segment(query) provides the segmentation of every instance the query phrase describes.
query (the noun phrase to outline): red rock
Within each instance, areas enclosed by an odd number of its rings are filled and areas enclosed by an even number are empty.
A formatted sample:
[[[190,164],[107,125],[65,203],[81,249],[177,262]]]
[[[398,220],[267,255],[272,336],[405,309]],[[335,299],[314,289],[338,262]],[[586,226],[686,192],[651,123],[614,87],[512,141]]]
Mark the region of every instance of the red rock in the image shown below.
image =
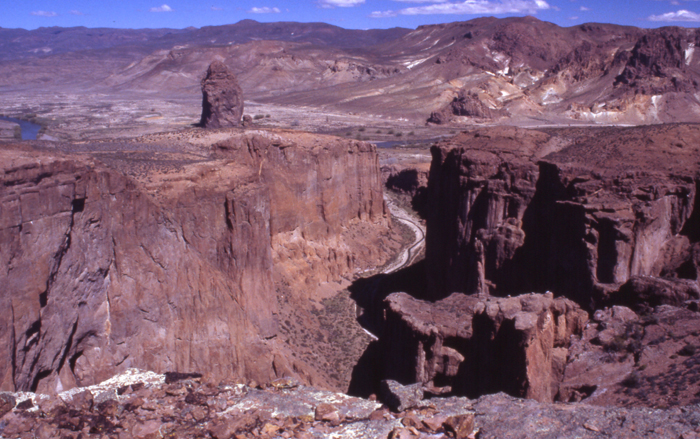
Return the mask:
[[[404,293],[393,293],[387,299],[383,334],[381,339],[384,370],[389,377],[405,382],[414,382],[416,386],[436,382],[449,384],[455,394],[472,396],[500,391],[541,401],[554,401],[561,378],[571,335],[581,333],[588,319],[587,314],[571,301],[563,298],[554,299],[551,294],[531,294],[510,298],[499,298],[475,295],[467,296],[456,293],[445,299],[432,303],[415,299]]]
[[[525,291],[552,291],[566,296],[585,307],[606,304],[613,292],[634,276],[676,276],[694,279],[694,263],[690,248],[698,227],[695,198],[698,185],[694,162],[698,150],[689,151],[692,160],[675,145],[680,137],[691,144],[700,140],[698,127],[676,126],[672,127],[640,127],[626,130],[607,129],[593,133],[575,130],[552,133],[512,128],[485,129],[462,134],[433,148],[433,160],[428,188],[430,204],[428,210],[426,248],[429,289],[434,300],[456,291],[468,293],[515,294]],[[576,143],[564,148],[567,134],[577,138]],[[562,147],[551,146],[561,141]]]
[[[327,404],[323,403],[325,404],[320,404],[315,408],[315,412],[314,416],[315,420],[320,421],[337,422],[340,418],[339,412],[337,407],[331,404]]]
[[[0,298],[0,309],[16,311],[0,313],[0,344],[16,354],[0,356],[0,388],[34,390],[51,393],[77,385],[95,384],[128,367],[139,367],[159,371],[205,371],[210,380],[241,377],[266,383],[280,375],[296,375],[276,341],[265,341],[277,335],[277,300],[274,278],[293,286],[293,300],[305,305],[310,284],[340,279],[360,268],[387,259],[389,221],[385,210],[375,147],[367,143],[285,132],[247,134],[236,131],[212,152],[210,160],[161,173],[153,171],[142,182],[123,175],[121,167],[108,168],[85,156],[2,148],[0,239],[0,281],[9,291]]]

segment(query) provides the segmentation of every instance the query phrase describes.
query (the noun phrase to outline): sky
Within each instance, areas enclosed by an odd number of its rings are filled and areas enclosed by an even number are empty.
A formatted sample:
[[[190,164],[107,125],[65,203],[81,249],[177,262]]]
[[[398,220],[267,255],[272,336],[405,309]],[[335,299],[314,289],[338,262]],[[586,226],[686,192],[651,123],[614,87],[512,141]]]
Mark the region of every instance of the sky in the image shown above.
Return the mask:
[[[414,28],[420,25],[464,21],[483,16],[505,17],[530,15],[565,27],[590,22],[601,22],[646,27],[676,26],[700,27],[700,0],[428,0],[250,0],[246,1],[218,0],[0,0],[4,4],[1,9],[0,27],[32,29],[53,26],[69,27],[74,26],[127,28],[180,28],[230,24],[247,18],[263,22],[286,21],[311,22],[324,22],[351,29],[363,29],[401,27]]]

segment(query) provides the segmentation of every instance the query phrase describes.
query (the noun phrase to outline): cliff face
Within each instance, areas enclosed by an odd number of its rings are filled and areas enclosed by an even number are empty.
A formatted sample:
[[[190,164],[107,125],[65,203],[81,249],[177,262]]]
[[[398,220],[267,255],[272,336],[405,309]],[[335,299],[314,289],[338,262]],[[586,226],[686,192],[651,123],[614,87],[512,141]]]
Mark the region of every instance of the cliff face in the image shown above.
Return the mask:
[[[296,373],[304,379],[305,367],[293,362],[273,337],[277,334],[277,308],[276,277],[304,284],[342,276],[388,256],[379,250],[359,252],[355,260],[344,233],[369,232],[354,245],[371,246],[371,239],[380,239],[387,228],[375,151],[368,144],[337,141],[335,145],[300,143],[293,145],[252,140],[267,138],[261,134],[245,138],[246,154],[204,160],[150,172],[138,181],[85,155],[67,157],[60,154],[26,149],[3,148],[0,224],[1,301],[0,345],[7,354],[0,359],[1,388],[52,392],[78,385],[91,384],[132,366],[157,370],[201,370],[213,379],[241,377],[262,381],[280,375]],[[351,183],[342,191],[345,177]]]
[[[699,133],[696,127],[676,126],[659,128],[605,129],[583,135],[570,130],[543,132],[512,129],[486,130],[464,134],[433,148],[433,160],[428,188],[431,205],[429,209],[426,249],[429,281],[435,299],[453,292],[508,294],[548,290],[569,297],[585,307],[603,303],[624,283],[636,276],[658,276],[685,277],[697,281],[692,248],[697,238],[689,220],[696,206],[697,177],[693,157],[700,156],[697,144]],[[570,141],[578,135],[577,143]]]
[[[386,253],[386,248],[377,237],[388,230],[389,218],[383,198],[381,176],[375,147],[368,143],[290,131],[275,133],[248,130],[215,145],[217,156],[243,163],[255,170],[270,191],[271,203],[271,218],[272,252],[276,274],[302,293],[322,282],[335,281],[359,268],[381,259]],[[376,246],[367,246],[367,242],[375,242]]]
[[[571,335],[580,334],[588,319],[587,314],[571,301],[561,298],[555,299],[550,295],[531,294],[512,298],[492,298],[454,294],[433,304],[414,299],[404,293],[394,293],[386,299],[384,330],[382,334],[384,369],[388,377],[407,383],[417,382],[428,386],[449,387],[456,395],[476,396],[503,391],[512,395],[543,401],[553,401],[563,375]]]

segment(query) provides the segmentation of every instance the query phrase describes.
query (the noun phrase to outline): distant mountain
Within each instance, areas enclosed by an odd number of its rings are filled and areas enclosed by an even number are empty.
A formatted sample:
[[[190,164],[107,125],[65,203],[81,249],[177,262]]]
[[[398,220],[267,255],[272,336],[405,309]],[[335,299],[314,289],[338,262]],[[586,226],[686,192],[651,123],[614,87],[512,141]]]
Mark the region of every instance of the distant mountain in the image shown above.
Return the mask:
[[[153,50],[170,48],[180,45],[223,45],[238,44],[258,40],[270,40],[312,43],[316,45],[349,48],[365,47],[393,40],[409,33],[409,29],[397,28],[382,30],[350,30],[323,23],[304,23],[288,22],[262,23],[252,20],[243,20],[235,24],[197,28],[175,29],[126,29],[74,27],[70,28],[52,27],[44,27],[32,30],[0,28],[0,60],[31,58],[84,50],[106,49],[124,46],[137,46],[143,49]]]
[[[9,44],[8,32],[28,33],[12,46],[16,59],[0,61],[0,89],[10,90],[19,87],[50,90],[72,86],[116,92],[133,91],[178,96],[197,96],[200,78],[213,59],[222,59],[238,76],[246,98],[273,103],[322,107],[441,123],[503,123],[528,125],[581,123],[630,124],[688,121],[700,123],[700,56],[694,53],[700,42],[699,30],[674,27],[647,29],[606,24],[587,24],[565,28],[530,17],[497,19],[488,17],[462,22],[422,26],[414,30],[400,29],[357,31],[319,23],[259,23],[248,19],[232,25],[180,30],[94,30],[79,28],[64,30],[49,39],[50,28],[30,32],[0,29],[0,43]],[[51,49],[46,56],[36,52],[44,44]],[[101,35],[89,44],[88,33]]]

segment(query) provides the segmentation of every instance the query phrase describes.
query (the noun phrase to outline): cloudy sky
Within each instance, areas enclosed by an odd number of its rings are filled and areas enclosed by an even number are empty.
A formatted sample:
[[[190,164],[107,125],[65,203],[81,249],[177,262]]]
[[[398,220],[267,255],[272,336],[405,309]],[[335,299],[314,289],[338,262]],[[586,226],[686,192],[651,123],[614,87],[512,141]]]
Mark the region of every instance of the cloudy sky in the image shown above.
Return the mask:
[[[243,1],[221,0],[69,0],[18,0],[4,2],[3,12],[0,16],[0,27],[33,29],[44,26],[76,26],[134,28],[183,27],[229,24],[248,18],[265,22],[276,21],[324,22],[355,29],[402,27],[414,28],[418,25],[467,20],[481,16],[494,16],[498,17],[530,15],[565,27],[588,22],[604,22],[645,27],[676,25],[688,27],[700,27],[700,0],[434,0],[253,0]]]

